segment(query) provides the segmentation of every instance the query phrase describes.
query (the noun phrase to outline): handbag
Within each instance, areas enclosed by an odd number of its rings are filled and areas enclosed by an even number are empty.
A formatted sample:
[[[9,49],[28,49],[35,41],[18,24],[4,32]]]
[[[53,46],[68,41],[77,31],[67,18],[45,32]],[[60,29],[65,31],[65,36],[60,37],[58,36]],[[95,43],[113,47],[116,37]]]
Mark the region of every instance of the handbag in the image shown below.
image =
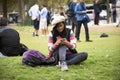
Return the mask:
[[[88,23],[91,21],[88,15],[86,14],[85,13],[83,20]]]

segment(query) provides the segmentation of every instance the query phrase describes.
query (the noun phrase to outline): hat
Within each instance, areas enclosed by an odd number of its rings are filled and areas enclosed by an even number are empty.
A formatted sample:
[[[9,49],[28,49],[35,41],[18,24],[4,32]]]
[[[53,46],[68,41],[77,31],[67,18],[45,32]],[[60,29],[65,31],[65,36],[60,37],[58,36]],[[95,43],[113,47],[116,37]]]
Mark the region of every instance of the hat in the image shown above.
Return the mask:
[[[52,25],[56,25],[58,23],[65,21],[65,17],[64,16],[56,15],[52,17],[51,22]]]

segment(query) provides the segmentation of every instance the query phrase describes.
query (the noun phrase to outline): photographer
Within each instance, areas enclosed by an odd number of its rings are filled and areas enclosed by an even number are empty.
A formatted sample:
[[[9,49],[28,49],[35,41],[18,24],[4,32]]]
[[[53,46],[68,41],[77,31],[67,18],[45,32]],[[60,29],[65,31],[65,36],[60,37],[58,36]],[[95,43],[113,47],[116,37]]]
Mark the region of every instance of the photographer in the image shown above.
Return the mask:
[[[49,33],[48,48],[50,52],[48,57],[50,58],[51,57],[55,55],[59,55],[57,57],[56,65],[55,63],[56,66],[59,62],[61,64],[59,64],[60,66],[62,71],[64,71],[68,70],[67,64],[68,65],[77,64],[87,59],[87,53],[85,52],[83,52],[79,54],[77,52],[75,49],[76,47],[76,39],[72,30],[68,28],[66,28],[65,19],[65,17],[63,16],[55,16],[57,17],[53,17],[53,19],[51,23],[53,24],[51,25],[55,25],[54,26],[50,34]]]

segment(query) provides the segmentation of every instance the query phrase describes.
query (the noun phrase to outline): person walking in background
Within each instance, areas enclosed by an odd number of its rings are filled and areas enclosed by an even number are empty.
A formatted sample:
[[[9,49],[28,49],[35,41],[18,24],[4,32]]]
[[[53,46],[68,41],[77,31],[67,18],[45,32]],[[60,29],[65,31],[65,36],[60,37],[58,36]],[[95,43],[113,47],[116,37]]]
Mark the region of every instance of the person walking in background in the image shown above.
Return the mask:
[[[69,18],[72,22],[72,29],[74,33],[74,30],[77,24],[77,22],[74,11],[75,7],[76,3],[77,5],[78,0],[74,0],[68,4],[68,9],[67,14]]]
[[[68,70],[68,69],[67,65],[71,65],[78,64],[87,59],[87,55],[88,56],[86,52],[82,52],[78,54],[75,48],[76,48],[76,39],[72,30],[68,28],[66,28],[65,19],[65,17],[63,16],[54,16],[51,23],[53,26],[51,33],[49,34],[48,43],[48,48],[50,52],[47,58],[49,58],[53,56],[53,55],[57,55],[57,57],[55,65],[59,64],[60,61],[60,66],[62,71],[64,71]]]
[[[46,5],[44,4],[40,6],[42,7],[42,8],[40,12],[40,27],[42,35],[43,36],[47,35],[47,15],[48,11]]]
[[[89,39],[89,31],[87,21],[85,19],[86,14],[87,16],[86,12],[87,13],[86,9],[86,5],[84,0],[80,0],[80,2],[76,4],[75,8],[75,12],[77,20],[77,23],[75,36],[78,42],[80,42],[81,41],[79,37],[80,37],[80,33],[82,24],[84,25],[86,37],[86,42],[91,42],[93,41]]]
[[[33,22],[34,28],[33,36],[40,36],[38,35],[39,25],[39,5],[37,3],[35,4],[30,8],[28,12],[29,13],[29,17],[30,15]]]
[[[95,25],[99,25],[99,15],[102,9],[101,8],[101,4],[99,0],[94,0],[94,5],[93,3],[94,9],[94,23]]]

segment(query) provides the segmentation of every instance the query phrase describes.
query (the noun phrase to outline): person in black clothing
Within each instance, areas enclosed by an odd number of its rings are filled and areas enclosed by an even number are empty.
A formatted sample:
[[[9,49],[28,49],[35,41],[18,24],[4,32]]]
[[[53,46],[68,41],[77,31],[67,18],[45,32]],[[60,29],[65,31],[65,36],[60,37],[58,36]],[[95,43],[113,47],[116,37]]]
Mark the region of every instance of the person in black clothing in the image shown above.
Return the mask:
[[[77,22],[74,11],[76,5],[78,1],[79,0],[74,0],[68,4],[68,8],[69,8],[67,12],[68,17],[69,17],[72,22],[72,29],[74,33],[75,26],[77,25]]]
[[[94,14],[95,12],[94,23],[95,25],[99,25],[99,15],[101,11],[101,4],[99,0],[95,0],[94,3]]]
[[[21,46],[19,34],[17,31],[7,26],[7,19],[2,17],[0,17],[0,54],[4,56],[15,56],[22,55],[23,52],[21,52]]]
[[[112,4],[111,15],[113,24],[114,23],[116,23],[117,12],[116,11],[116,5],[114,4]]]

